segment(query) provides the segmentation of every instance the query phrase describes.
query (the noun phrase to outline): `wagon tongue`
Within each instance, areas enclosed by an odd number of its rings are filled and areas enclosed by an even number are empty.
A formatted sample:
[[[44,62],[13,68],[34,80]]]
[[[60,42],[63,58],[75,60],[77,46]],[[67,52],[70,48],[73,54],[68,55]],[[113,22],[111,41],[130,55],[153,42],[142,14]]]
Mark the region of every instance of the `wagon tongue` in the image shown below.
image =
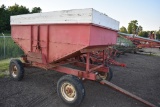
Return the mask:
[[[108,81],[104,80],[100,81],[101,84],[104,84],[115,90],[120,92],[128,96],[141,102],[151,107],[158,107],[156,105],[152,104],[149,102],[131,93],[119,87]]]

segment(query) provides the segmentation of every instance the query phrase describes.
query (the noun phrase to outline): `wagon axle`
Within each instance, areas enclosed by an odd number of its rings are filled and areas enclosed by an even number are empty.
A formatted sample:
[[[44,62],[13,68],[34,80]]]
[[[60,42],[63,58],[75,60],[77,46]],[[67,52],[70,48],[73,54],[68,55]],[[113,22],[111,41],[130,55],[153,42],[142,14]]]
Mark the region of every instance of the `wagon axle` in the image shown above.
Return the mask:
[[[76,66],[83,67],[87,70],[83,71],[65,67],[57,64],[56,67],[53,63],[53,67],[52,70],[53,70],[65,73],[70,75],[68,75],[64,76],[59,79],[57,85],[57,92],[62,101],[68,105],[78,106],[83,100],[85,94],[85,90],[83,85],[81,81],[82,78],[86,78],[85,79],[98,81],[102,84],[106,85],[124,94],[141,102],[147,105],[152,107],[156,107],[156,106],[131,93],[117,86],[110,82],[109,82],[112,78],[113,74],[112,73],[111,68],[107,67],[102,64],[103,65],[96,65],[90,64],[89,57],[90,59],[90,54],[88,51],[86,59],[86,64],[81,62],[76,61],[78,62],[73,61],[72,64],[71,62],[67,62],[74,65]],[[24,73],[22,63],[18,60],[12,60],[10,64],[10,69],[11,77],[16,80],[21,80],[23,77],[23,75],[20,75]],[[43,64],[39,65],[38,63],[30,63],[30,65],[27,62],[27,65],[24,63],[23,65],[28,67],[28,66],[38,66],[38,65],[42,67],[42,65],[45,67],[47,67],[44,65]],[[16,70],[17,74],[15,77],[12,72],[14,70]],[[26,59],[24,58],[23,58],[21,59]],[[14,68],[19,68],[17,69]],[[65,64],[67,64],[66,62]],[[20,68],[22,69],[19,69]]]

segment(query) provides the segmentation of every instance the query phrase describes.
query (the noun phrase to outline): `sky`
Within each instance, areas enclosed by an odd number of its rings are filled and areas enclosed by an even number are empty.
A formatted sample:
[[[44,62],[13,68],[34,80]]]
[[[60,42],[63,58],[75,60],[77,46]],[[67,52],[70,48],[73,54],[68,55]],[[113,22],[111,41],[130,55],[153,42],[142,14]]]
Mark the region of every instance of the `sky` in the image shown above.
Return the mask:
[[[125,27],[127,28],[128,27],[128,23],[132,20],[138,20],[138,25],[140,25],[142,26],[144,31],[151,30],[159,30],[160,28],[160,0],[0,0],[0,5],[4,4],[6,7],[11,6],[15,4],[16,2],[16,4],[25,6],[31,10],[34,7],[41,7],[42,11],[42,12],[46,12],[58,10],[78,9],[88,8],[92,8],[106,14],[114,19],[118,20],[120,23],[120,27],[124,26]]]

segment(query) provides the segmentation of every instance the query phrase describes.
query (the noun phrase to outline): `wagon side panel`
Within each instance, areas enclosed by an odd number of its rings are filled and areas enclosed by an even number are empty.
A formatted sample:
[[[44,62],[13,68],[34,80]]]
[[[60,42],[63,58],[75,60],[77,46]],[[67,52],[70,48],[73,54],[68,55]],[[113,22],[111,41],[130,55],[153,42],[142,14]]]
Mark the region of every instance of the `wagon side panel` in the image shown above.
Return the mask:
[[[38,39],[38,26],[37,25],[33,25],[32,28],[32,42],[31,43],[32,47],[31,52],[35,52],[36,50],[37,43]]]
[[[39,41],[40,39],[41,54],[42,52],[45,57],[45,59],[48,59],[48,38],[49,34],[48,36],[48,29],[49,31],[48,25],[42,25],[38,28],[40,29],[39,33],[40,32],[39,36],[40,35]]]
[[[25,52],[31,51],[31,28],[32,30],[31,26],[25,26],[19,25],[21,26],[13,25],[12,25],[11,29],[11,33],[13,40],[17,43],[15,44],[20,45],[18,46],[22,48],[20,49],[23,49],[24,53]]]
[[[74,24],[61,24],[59,25],[51,25],[49,29],[49,62],[58,60],[62,58],[64,58],[72,54],[74,56],[73,54],[89,45],[90,27],[90,25],[86,25],[84,24],[80,25]]]
[[[91,46],[106,45],[111,45],[116,44],[117,38],[117,31],[112,30],[105,28],[104,28],[97,26],[92,26],[91,29],[90,45]]]

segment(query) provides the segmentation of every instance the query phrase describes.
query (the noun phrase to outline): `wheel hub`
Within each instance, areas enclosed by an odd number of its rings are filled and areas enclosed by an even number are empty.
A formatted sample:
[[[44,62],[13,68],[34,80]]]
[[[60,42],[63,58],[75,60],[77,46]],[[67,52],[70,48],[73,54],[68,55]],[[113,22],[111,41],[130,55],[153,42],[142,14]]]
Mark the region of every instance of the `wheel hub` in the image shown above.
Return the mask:
[[[15,77],[17,76],[18,70],[16,66],[14,65],[12,69],[12,76]]]
[[[104,80],[107,78],[107,73],[101,72],[103,73],[100,73],[98,74],[101,79]]]
[[[76,95],[76,91],[72,84],[68,83],[64,83],[61,88],[61,92],[63,97],[68,101],[73,101],[75,99]]]

